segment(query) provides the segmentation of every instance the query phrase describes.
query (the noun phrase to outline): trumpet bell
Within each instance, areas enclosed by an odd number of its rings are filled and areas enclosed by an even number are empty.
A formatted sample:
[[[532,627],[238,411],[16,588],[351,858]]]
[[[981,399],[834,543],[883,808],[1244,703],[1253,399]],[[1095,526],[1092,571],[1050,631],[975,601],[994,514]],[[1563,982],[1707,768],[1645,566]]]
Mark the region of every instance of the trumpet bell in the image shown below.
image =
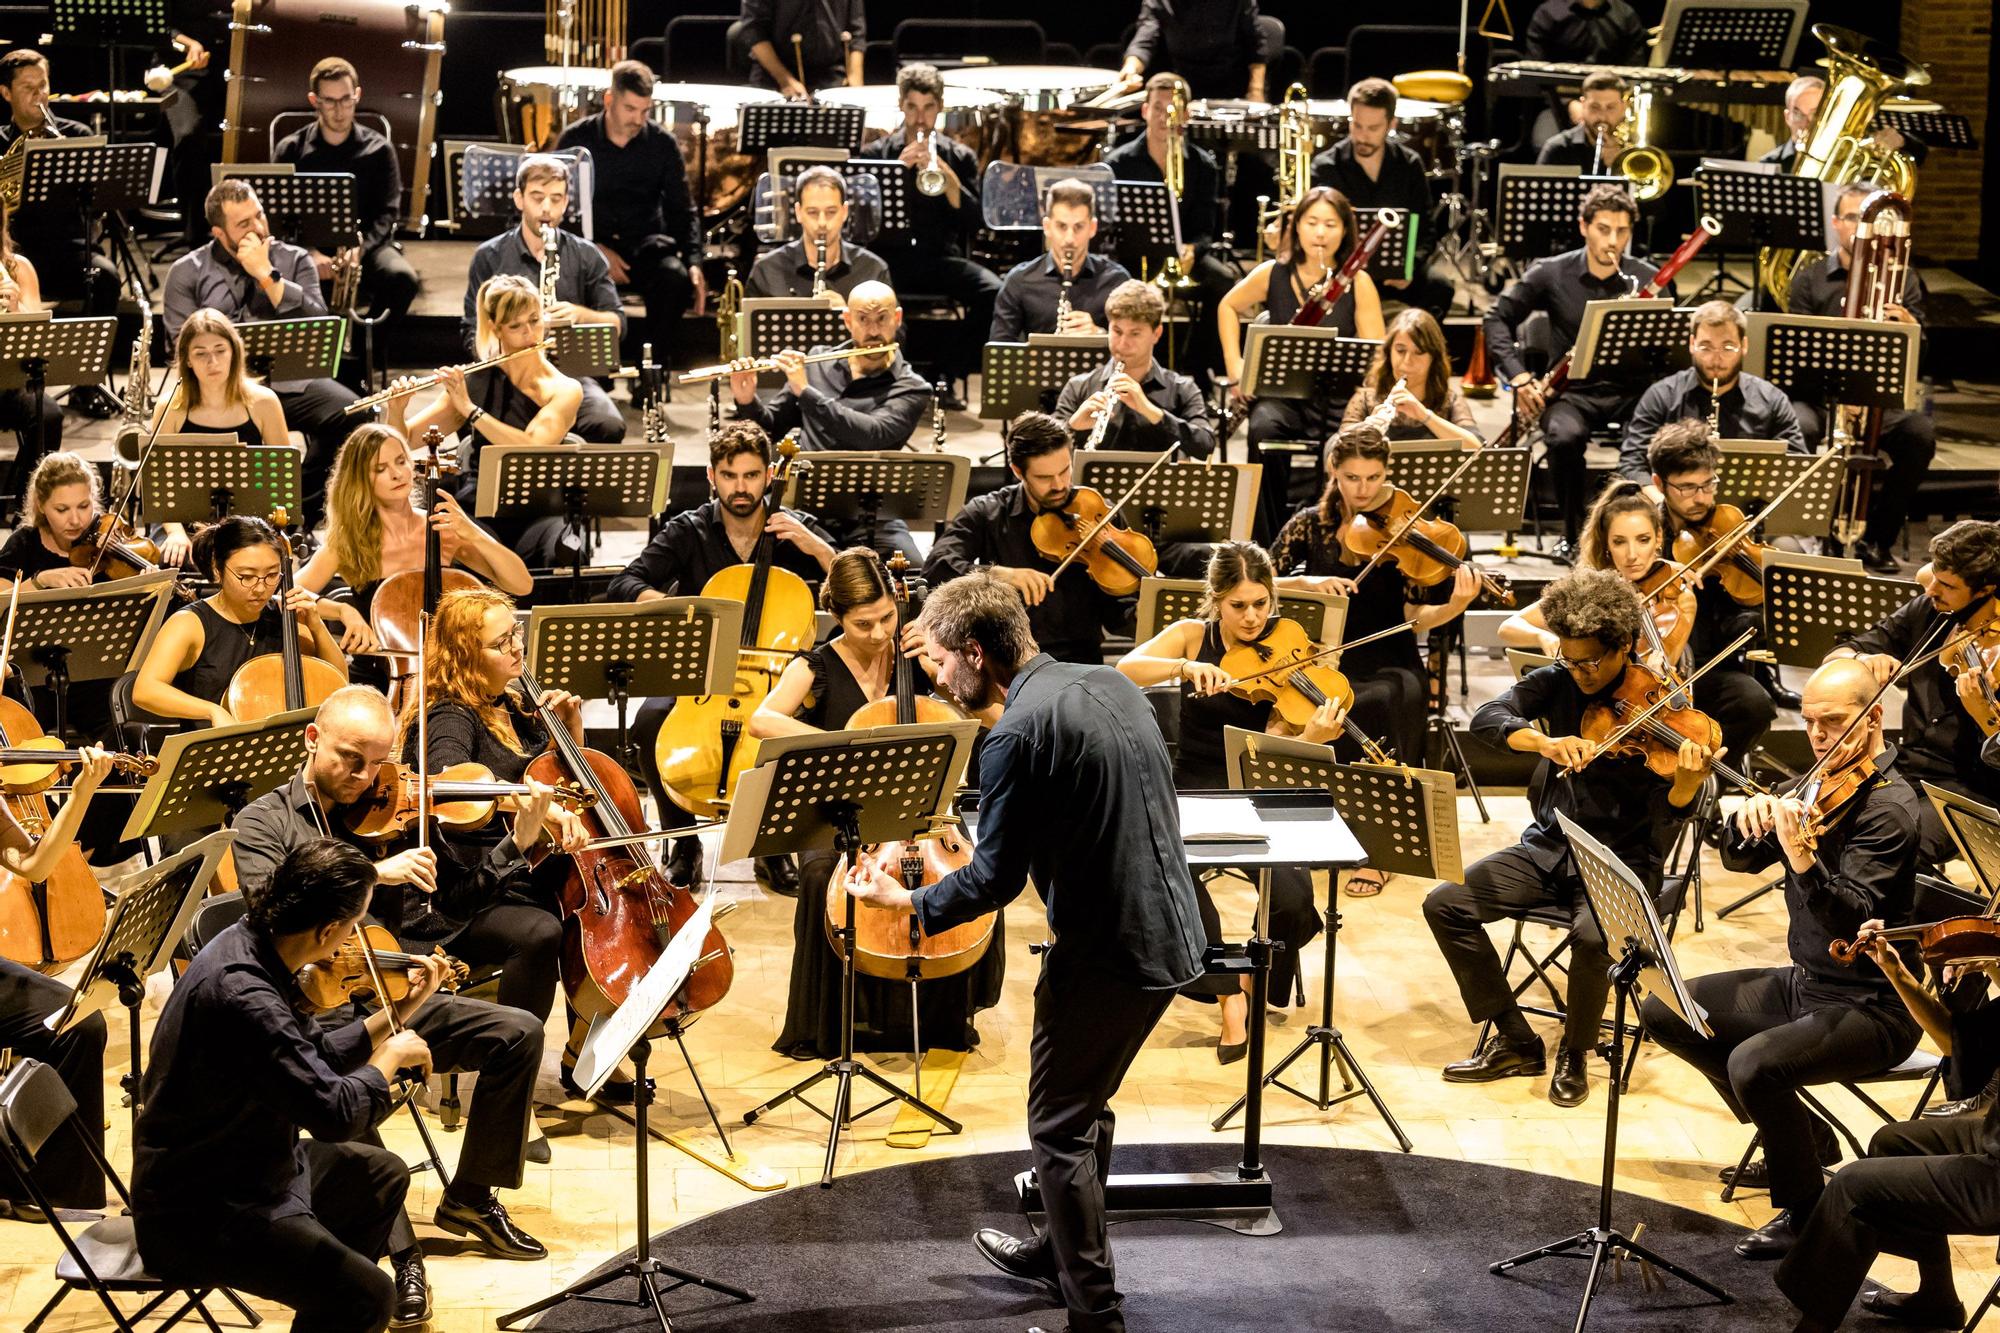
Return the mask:
[[[928,167],[918,172],[915,183],[918,191],[925,196],[934,197],[942,195],[945,190],[945,179],[941,170]]]

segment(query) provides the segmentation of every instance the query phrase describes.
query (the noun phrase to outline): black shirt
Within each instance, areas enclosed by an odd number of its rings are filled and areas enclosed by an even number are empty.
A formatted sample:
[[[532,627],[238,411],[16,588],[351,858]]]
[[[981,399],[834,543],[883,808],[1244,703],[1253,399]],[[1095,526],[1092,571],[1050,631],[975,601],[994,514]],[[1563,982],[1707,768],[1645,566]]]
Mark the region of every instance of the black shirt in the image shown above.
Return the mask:
[[[1612,163],[1621,149],[1615,138],[1607,133],[1603,142],[1601,157],[1596,132],[1580,124],[1571,126],[1544,141],[1536,157],[1536,166],[1578,166],[1589,174],[1595,166],[1598,174],[1610,175]]]
[[[1267,283],[1265,309],[1269,323],[1277,325],[1291,324],[1304,304],[1308,287],[1298,276],[1295,261],[1288,259],[1273,260]],[[1353,337],[1357,333],[1355,285],[1350,285],[1318,327],[1335,329],[1342,337]],[[1343,246],[1342,253],[1331,260],[1329,266],[1337,270],[1347,251]]]
[[[1216,240],[1220,173],[1212,154],[1199,144],[1187,143],[1184,154],[1184,184],[1179,206],[1181,239],[1184,244],[1199,246]],[[1164,173],[1149,153],[1146,133],[1142,133],[1104,154],[1102,161],[1118,180],[1164,182]]]
[[[740,39],[746,52],[760,42],[770,41],[784,69],[797,75],[791,36],[796,33],[803,37],[801,51],[808,84],[815,90],[843,83],[845,75],[842,33],[847,32],[853,50],[860,51],[867,45],[864,0],[742,0]],[[754,58],[748,62],[751,83],[766,88],[775,86],[767,71]]]
[[[554,299],[598,312],[616,313],[621,337],[625,321],[622,303],[610,274],[609,265],[594,244],[558,227],[556,233],[558,269]],[[471,260],[461,320],[461,343],[469,350],[474,349],[477,320],[476,300],[479,287],[490,277],[505,274],[522,277],[539,290],[542,262],[531,254],[518,224],[480,244]]]
[[[272,160],[295,165],[300,172],[353,174],[357,216],[361,223],[363,250],[372,250],[393,240],[403,208],[400,166],[393,145],[381,133],[357,123],[339,145],[326,142],[316,121],[279,142]]]
[[[931,388],[898,352],[887,369],[856,379],[849,361],[844,356],[807,365],[807,389],[797,396],[783,386],[770,398],[734,407],[734,418],[756,420],[774,441],[796,427],[802,431],[804,447],[810,450],[893,450],[905,447],[928,405]],[[814,353],[830,350],[816,346]]]
[[[1775,832],[1757,840],[1744,839],[1733,820],[1728,823],[1722,859],[1729,870],[1753,873],[1780,864],[1789,917],[1787,944],[1792,964],[1805,973],[1809,997],[1816,992],[1829,999],[1882,1004],[1907,1017],[1885,973],[1871,964],[1844,966],[1831,959],[1828,946],[1834,940],[1851,940],[1864,921],[1880,918],[1890,929],[1912,922],[1915,876],[1920,866],[1919,795],[1896,770],[1893,747],[1878,760],[1880,775],[1845,805],[1819,837],[1813,862],[1805,872],[1793,871],[1785,861]]]
[[[932,588],[984,565],[1053,571],[1055,563],[1042,556],[1031,539],[1031,525],[1035,516],[1023,487],[1018,482],[970,500],[950,519],[933,545],[924,567],[924,580]],[[1103,592],[1077,561],[1056,579],[1054,589],[1037,605],[1027,607],[1029,624],[1037,642],[1046,651],[1067,661],[1101,663],[1103,630],[1117,626],[1124,619],[1124,605]]]
[[[1313,157],[1311,164],[1312,185],[1336,188],[1357,209],[1395,208],[1408,211],[1421,236],[1425,236],[1431,204],[1431,190],[1426,168],[1420,155],[1405,143],[1393,138],[1383,145],[1379,174],[1372,179],[1356,157],[1352,140],[1346,137]]]
[[[996,301],[988,342],[1023,343],[1029,333],[1053,333],[1063,285],[1053,256],[1047,253],[1013,267],[1005,277]],[[1129,271],[1115,261],[1093,253],[1085,258],[1069,284],[1069,302],[1072,309],[1089,313],[1100,329],[1106,326],[1104,307],[1111,290],[1131,278]]]
[[[1588,301],[1627,298],[1657,272],[1656,267],[1627,255],[1621,257],[1619,272],[1602,279],[1589,271],[1585,249],[1580,248],[1532,262],[1524,274],[1501,292],[1483,321],[1489,350],[1504,379],[1526,371],[1517,341],[1517,328],[1536,309],[1549,313],[1553,343],[1551,355],[1558,358],[1569,351],[1575,340]],[[1671,297],[1675,294],[1671,282],[1662,294]]]
[[[1191,683],[1183,679],[1178,686],[1180,692],[1178,742],[1174,755],[1174,779],[1180,790],[1216,790],[1229,788],[1224,737],[1227,727],[1260,733],[1266,731],[1274,703],[1271,699],[1253,700],[1227,690],[1205,695],[1196,692]],[[1219,664],[1226,653],[1217,622],[1203,622],[1203,636],[1194,660],[1214,665]]]
[[[584,148],[591,153],[593,176],[593,220],[595,235],[630,260],[633,251],[647,236],[670,236],[681,259],[699,258],[700,217],[688,185],[685,164],[677,138],[671,132],[649,121],[623,146],[616,145],[605,133],[601,111],[569,125],[558,141],[558,149]]]
[[[812,294],[814,265],[804,240],[799,239],[760,255],[754,263],[744,285],[745,295],[751,297],[808,297]],[[890,282],[888,266],[871,251],[843,240],[838,260],[828,264],[825,275],[825,288],[846,299],[860,283],[868,281]]]
[[[955,210],[943,194],[928,197],[915,189],[914,168],[907,196],[911,229],[884,231],[874,238],[874,248],[887,257],[900,250],[912,250],[931,256],[963,256],[967,235],[981,222],[980,169],[977,156],[969,147],[942,133],[934,141],[938,158],[949,166],[960,182],[961,204]],[[895,160],[901,157],[906,141],[906,132],[902,127],[863,147],[857,155],[862,158]]]
[[[51,204],[31,204],[15,209],[8,227],[15,248],[37,266],[38,273],[53,263],[83,264],[82,252],[90,247],[90,228],[76,208]],[[53,138],[89,137],[96,132],[87,124],[63,118],[44,108],[44,133]],[[10,116],[0,120],[0,151],[10,148],[23,132]]]
[[[1653,437],[1664,425],[1687,418],[1708,420],[1712,399],[1708,384],[1692,366],[1658,381],[1646,390],[1626,421],[1619,462],[1620,475],[1645,483],[1651,475],[1646,453]],[[1791,452],[1810,453],[1790,400],[1766,380],[1741,372],[1735,384],[1722,394],[1719,409],[1720,439],[1783,441]]]
[[[1990,998],[1969,1012],[1952,1014],[1952,1055],[1945,1065],[1948,1093],[1955,1098],[1973,1097],[1986,1088],[2000,1071],[2000,999]],[[2000,1099],[1986,1110],[1982,1125],[1981,1148],[1988,1156],[2000,1158]]]
[[[1547,875],[1575,875],[1570,849],[1556,817],[1564,814],[1604,844],[1638,875],[1650,881],[1657,879],[1664,857],[1663,836],[1676,826],[1681,813],[1668,800],[1672,784],[1652,773],[1639,758],[1603,757],[1566,779],[1549,759],[1539,760],[1529,791],[1532,816],[1520,844]],[[1477,709],[1471,725],[1476,736],[1502,748],[1509,736],[1539,720],[1546,735],[1555,737],[1579,735],[1586,706],[1616,688],[1616,679],[1599,696],[1585,696],[1564,667],[1552,665],[1531,670],[1500,696]]]
[[[1531,16],[1523,45],[1529,59],[1615,65],[1641,65],[1647,60],[1646,24],[1625,0],[1612,0],[1592,8],[1572,0],[1543,0]]]
[[[1262,62],[1257,0],[1142,0],[1135,31],[1125,52],[1125,59],[1137,59],[1146,71],[1171,70],[1188,80],[1194,97],[1241,97],[1247,89],[1249,66]]]
[[[1005,714],[986,736],[980,763],[982,795],[978,840],[971,863],[915,895],[915,909],[927,934],[1006,906],[1032,879],[1045,904],[1054,941],[1048,968],[1091,967],[1144,990],[1175,990],[1201,974],[1205,940],[1180,830],[1172,767],[1151,705],[1138,687],[1113,668],[1060,663],[1044,652],[1028,660],[1007,691]]]
[[[1338,528],[1327,525],[1316,504],[1299,509],[1285,524],[1270,548],[1273,565],[1280,577],[1294,575],[1354,577],[1365,564],[1343,546]],[[1352,641],[1405,623],[1409,603],[1439,604],[1450,598],[1449,580],[1427,590],[1409,581],[1385,561],[1350,594],[1341,636]],[[1342,654],[1338,665],[1351,680],[1370,676],[1387,667],[1424,671],[1414,631],[1390,636]]]
[[[1793,314],[1839,317],[1844,314],[1848,280],[1848,271],[1837,252],[1822,257],[1802,267],[1794,276],[1789,292],[1788,311]],[[1908,267],[1903,299],[1899,302],[1921,326],[1925,323],[1925,289],[1914,264]]]
[[[0,573],[10,578],[20,575],[29,578],[50,570],[71,567],[70,559],[51,550],[43,541],[40,529],[32,523],[25,523],[14,530],[0,550]]]
[[[360,1138],[391,1109],[389,1086],[380,1072],[365,1063],[373,1048],[364,1022],[354,1021],[330,1030],[294,1009],[297,987],[274,945],[246,922],[236,922],[211,940],[172,988],[153,1033],[134,1145],[133,1210],[142,1255],[149,1234],[306,1215],[312,1212],[299,1137],[301,1129],[326,1143]]]
[[[1160,451],[1178,444],[1187,458],[1205,459],[1214,449],[1214,431],[1207,405],[1193,379],[1165,367],[1155,360],[1139,383],[1148,401],[1165,412],[1158,424],[1151,424],[1120,403],[1113,410],[1113,420],[1098,447],[1108,450]],[[1084,401],[1110,382],[1109,362],[1099,368],[1071,378],[1059,395],[1054,414],[1066,423]],[[1072,432],[1079,447],[1087,438],[1087,432]]]
[[[1979,760],[1984,736],[1957,696],[1955,682],[1940,660],[1934,659],[1903,678],[1906,693],[1896,762],[1900,772],[1913,784],[1924,780],[1989,803],[2000,798],[2000,775]],[[1927,596],[1920,593],[1879,623],[1859,633],[1843,636],[1840,643],[1862,655],[1884,653],[1906,662],[1925,643],[1931,651],[1943,644],[1966,620],[1967,612],[1947,614],[1936,610]],[[1950,620],[1950,628],[1938,629],[1940,620]]]
[[[667,519],[645,548],[609,585],[607,599],[613,602],[633,602],[647,588],[668,595],[697,595],[708,580],[721,570],[750,562],[736,552],[723,526],[720,503],[713,499],[694,509],[683,511]],[[772,565],[792,572],[815,585],[825,576],[817,560],[790,542],[772,541]],[[811,516],[788,509],[784,511],[824,541],[832,540]]]

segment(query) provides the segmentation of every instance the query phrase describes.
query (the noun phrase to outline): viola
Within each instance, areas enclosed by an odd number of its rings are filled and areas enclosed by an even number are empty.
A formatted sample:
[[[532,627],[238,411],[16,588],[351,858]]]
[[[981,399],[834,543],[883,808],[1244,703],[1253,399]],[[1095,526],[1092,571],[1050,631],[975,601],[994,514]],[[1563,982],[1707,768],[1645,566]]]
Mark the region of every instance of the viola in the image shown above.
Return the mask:
[[[348,831],[365,839],[388,841],[403,835],[425,812],[447,831],[468,832],[482,827],[492,819],[503,800],[527,796],[531,789],[525,784],[499,782],[487,767],[470,761],[428,775],[428,802],[419,799],[425,780],[415,769],[387,760],[379,768],[374,783],[341,811]],[[557,786],[554,799],[571,809],[584,809],[593,803],[593,796],[572,784]]]
[[[1954,678],[1959,699],[1983,734],[1991,736],[2000,731],[2000,691],[1996,691],[1993,672],[2000,664],[2000,599],[1990,598],[1957,630],[1954,644],[1943,654],[1942,660],[1949,674]]]
[[[1876,756],[1866,753],[1865,732],[1856,732],[1828,754],[1841,756],[1824,762],[1824,769],[1815,777],[1810,770],[1795,790],[1810,795],[1807,814],[1801,830],[1802,840],[1810,847],[1816,847],[1819,839],[1854,798],[1873,784],[1880,773]]]
[[[974,966],[990,947],[998,914],[991,912],[932,936],[924,934],[915,913],[882,908],[856,901],[854,905],[856,971],[887,980],[923,980],[954,975]],[[893,865],[903,885],[915,892],[969,863],[972,846],[959,830],[948,825],[931,837],[884,844],[865,850],[879,864]],[[847,730],[887,725],[962,720],[964,714],[942,699],[915,693],[913,662],[900,650],[900,632],[891,651],[896,653],[891,696],[861,705],[846,721]],[[828,938],[838,952],[847,912],[849,871],[844,867],[829,880],[823,920]],[[898,552],[889,563],[898,611],[898,629],[911,622],[914,601],[905,558]]]
[[[1853,965],[1869,941],[1879,939],[1888,941],[1915,940],[1924,963],[1934,968],[2000,959],[2000,919],[1982,916],[1961,916],[1924,924],[1884,928],[1852,941],[1836,940],[1829,943],[1829,956],[1845,965]]]
[[[1296,731],[1302,731],[1320,707],[1329,701],[1337,702],[1345,713],[1355,699],[1351,684],[1343,674],[1324,662],[1333,650],[1320,650],[1298,622],[1282,616],[1271,616],[1257,639],[1224,652],[1218,666],[1232,679],[1227,691],[1255,702],[1269,701],[1280,718]],[[1377,742],[1344,716],[1343,731],[1355,740],[1372,763],[1391,762]]]
[[[1685,702],[1689,693],[1683,684],[1666,682],[1646,667],[1630,661],[1615,688],[1587,704],[1579,730],[1581,738],[1601,747],[1593,759],[1611,755],[1641,759],[1652,774],[1671,780],[1676,774],[1681,743],[1692,739],[1712,752],[1721,745],[1720,726],[1705,713]],[[1715,759],[1710,768],[1720,777],[1747,791],[1758,791],[1762,788],[1746,775]],[[1628,725],[1646,714],[1636,726]]]
[[[1455,576],[1457,569],[1467,566],[1468,540],[1455,525],[1443,519],[1423,517],[1423,507],[1412,495],[1393,486],[1375,507],[1353,515],[1342,530],[1342,540],[1347,549],[1374,562],[1377,556],[1396,565],[1405,578],[1423,587],[1432,587]],[[1514,606],[1515,598],[1506,576],[1473,566],[1484,596],[1501,606]]]
[[[1710,557],[1718,542],[1728,541],[1727,550],[1715,558],[1713,571],[1725,592],[1741,606],[1759,606],[1764,602],[1763,567],[1767,546],[1749,539],[1750,525],[1738,506],[1726,503],[1717,505],[1704,523],[1683,528],[1674,539],[1674,557],[1684,568],[1700,564]]]
[[[380,924],[364,923],[356,928],[329,959],[305,965],[294,976],[308,1012],[321,1013],[342,1007],[355,998],[373,998],[385,1003],[396,1003],[410,994],[408,972],[422,965],[425,957],[402,952],[393,934]],[[468,965],[443,953],[441,945],[433,956],[443,957],[450,970],[442,989],[454,991],[468,979]],[[381,971],[383,988],[390,993],[377,996],[366,958],[370,948]]]
[[[71,566],[89,570],[94,578],[120,579],[158,571],[161,567],[158,546],[112,514],[107,512],[97,516],[72,546],[69,557]],[[174,596],[183,603],[194,600],[194,591],[185,579],[176,579]]]
[[[424,435],[428,456],[418,467],[418,483],[424,487],[425,542],[422,568],[400,571],[381,579],[371,600],[369,621],[382,650],[411,656],[392,657],[390,699],[400,712],[425,618],[434,613],[443,592],[482,587],[482,582],[470,572],[445,565],[440,535],[430,518],[437,513],[445,482],[459,473],[453,461],[440,457],[445,442],[442,430],[433,426]]]
[[[661,955],[674,935],[698,910],[692,892],[668,879],[644,841],[574,852],[558,896],[564,929],[561,972],[567,997],[578,1015],[589,1020],[616,1010]],[[529,762],[526,776],[549,785],[571,784],[591,798],[581,817],[592,838],[625,838],[647,827],[632,780],[620,762],[575,740],[562,719],[546,704],[532,675],[520,676],[521,692],[550,735],[549,748]],[[711,924],[700,956],[679,994],[663,1013],[664,1020],[683,1019],[719,1003],[733,983],[733,960],[721,932]]]
[[[318,657],[304,658],[299,645],[297,614],[286,607],[293,585],[292,553],[287,542],[279,547],[280,575],[277,602],[280,609],[281,652],[253,657],[237,668],[228,685],[223,705],[237,719],[261,718],[314,706],[347,683],[341,669]]]
[[[701,596],[740,601],[745,606],[733,692],[680,700],[665,719],[656,741],[656,760],[667,794],[681,809],[702,818],[719,817],[733,795],[738,778],[754,764],[757,744],[746,732],[746,722],[772,690],[789,658],[811,647],[818,631],[814,602],[806,582],[790,571],[773,567],[774,539],[765,526],[750,562],[720,570],[703,585]],[[796,439],[783,439],[765,498],[766,515],[781,510],[798,448]]]
[[[1082,564],[1094,582],[1104,591],[1117,597],[1136,593],[1141,580],[1157,572],[1158,557],[1151,539],[1117,521],[1114,509],[1096,489],[1089,487],[1073,487],[1061,508],[1042,511],[1031,523],[1030,537],[1040,555],[1063,566],[1073,560]]]
[[[1647,613],[1642,629],[1648,645],[1658,656],[1663,665],[1673,668],[1682,662],[1693,629],[1694,617],[1685,614],[1680,602],[1682,581],[1678,576],[1681,568],[1664,560],[1656,560],[1653,568],[1633,585]]]

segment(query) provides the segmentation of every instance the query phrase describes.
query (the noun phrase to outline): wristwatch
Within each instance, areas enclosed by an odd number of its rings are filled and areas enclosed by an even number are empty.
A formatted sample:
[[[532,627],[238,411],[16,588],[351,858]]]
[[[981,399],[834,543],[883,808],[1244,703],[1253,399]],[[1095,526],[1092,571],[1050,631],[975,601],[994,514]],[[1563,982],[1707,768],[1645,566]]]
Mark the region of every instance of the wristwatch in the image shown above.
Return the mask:
[[[282,278],[279,271],[274,267],[269,270],[266,281],[271,282],[281,282]]]

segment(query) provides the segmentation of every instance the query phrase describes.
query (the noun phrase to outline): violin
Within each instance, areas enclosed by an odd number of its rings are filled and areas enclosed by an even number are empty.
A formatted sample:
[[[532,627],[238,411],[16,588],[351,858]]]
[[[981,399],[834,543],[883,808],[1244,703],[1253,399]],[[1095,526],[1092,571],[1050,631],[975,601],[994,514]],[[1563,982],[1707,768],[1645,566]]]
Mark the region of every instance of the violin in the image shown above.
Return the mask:
[[[38,794],[53,786],[63,767],[83,762],[82,751],[62,747],[55,737],[40,736],[8,747],[0,747],[0,794],[11,796]],[[158,762],[150,756],[112,753],[110,757],[114,771],[140,777],[149,777],[158,771]],[[49,741],[49,746],[36,745],[35,740]]]
[[[97,516],[72,546],[69,557],[71,566],[89,570],[93,578],[120,579],[158,571],[160,552],[155,543],[139,534],[108,511]],[[184,579],[176,578],[173,591],[175,598],[185,603],[195,600],[194,588]]]
[[[1063,567],[1073,560],[1080,562],[1100,589],[1114,596],[1135,594],[1142,579],[1156,573],[1159,560],[1151,538],[1116,521],[1116,510],[1092,487],[1073,487],[1062,508],[1043,511],[1033,519],[1029,535],[1039,554]]]
[[[1457,569],[1467,565],[1468,540],[1455,525],[1443,519],[1422,517],[1423,508],[1413,496],[1397,487],[1388,487],[1386,497],[1373,508],[1353,515],[1342,530],[1341,538],[1347,549],[1368,559],[1371,566],[1382,558],[1398,566],[1405,578],[1423,587],[1432,587],[1455,576]],[[1516,599],[1506,576],[1472,566],[1481,586],[1483,595],[1499,605],[1513,606]]]
[[[975,965],[985,955],[995,932],[997,913],[990,912],[934,935],[925,935],[915,914],[855,902],[855,968],[862,974],[888,980],[924,980],[955,975]],[[971,845],[958,828],[946,824],[931,837],[883,844],[866,850],[877,863],[894,866],[901,883],[915,892],[970,862]],[[896,652],[891,696],[861,705],[846,721],[846,730],[888,725],[962,720],[964,714],[942,699],[915,693],[913,661],[901,651],[899,634],[892,651]],[[849,870],[844,866],[829,880],[823,920],[829,941],[838,951],[847,911]],[[898,610],[898,629],[910,622],[915,606],[906,560],[899,552],[888,561]]]
[[[1329,701],[1337,702],[1344,713],[1353,704],[1354,692],[1346,676],[1323,661],[1339,649],[1321,650],[1298,622],[1284,616],[1272,616],[1256,640],[1226,651],[1217,665],[1232,678],[1227,691],[1255,702],[1270,702],[1275,713],[1295,731],[1302,731],[1317,711]],[[1344,715],[1343,731],[1357,742],[1371,763],[1391,763],[1377,742]]]
[[[529,795],[531,789],[525,784],[498,782],[487,767],[470,761],[428,775],[428,805],[419,799],[419,787],[426,782],[416,770],[390,760],[381,764],[374,783],[341,811],[343,820],[350,833],[369,840],[390,841],[403,835],[426,812],[448,831],[467,832],[483,827],[492,819],[502,800]],[[573,810],[589,808],[595,797],[570,783],[556,787],[554,799]],[[0,768],[0,784],[5,782],[5,770]]]
[[[1991,736],[2000,731],[2000,691],[1996,691],[1993,672],[2000,663],[2000,599],[1990,598],[1958,629],[1957,642],[1942,656],[1943,663],[1955,682],[1957,695],[1972,719],[1984,735]]]
[[[484,586],[474,574],[444,564],[440,533],[431,520],[438,508],[445,481],[459,474],[454,462],[439,458],[445,439],[440,427],[430,427],[424,438],[429,457],[418,465],[418,481],[424,488],[425,539],[423,565],[417,570],[403,570],[381,579],[370,604],[369,623],[383,651],[415,655],[424,618],[434,613],[443,592]],[[391,657],[390,699],[399,712],[409,683],[414,656]]]
[[[1841,758],[1824,761],[1826,768],[1816,776],[1810,771],[1795,790],[1809,795],[1807,815],[1801,829],[1801,836],[1806,846],[1816,848],[1819,839],[1852,800],[1874,783],[1879,774],[1875,755],[1868,754],[1862,740],[1865,733],[1857,732],[1842,745],[1829,752],[1829,756],[1851,750]]]
[[[704,584],[700,596],[739,601],[744,605],[738,664],[732,692],[680,700],[666,717],[656,740],[656,761],[667,795],[682,809],[701,818],[719,817],[734,793],[738,778],[754,764],[757,744],[744,725],[775,686],[786,662],[812,646],[817,634],[815,603],[806,582],[791,571],[773,567],[774,540],[767,527],[760,535],[751,562],[721,569]],[[799,445],[788,435],[780,444],[765,501],[767,515],[781,510]]]
[[[2000,960],[2000,919],[1982,916],[1960,916],[1924,924],[1885,928],[1851,941],[1837,940],[1828,943],[1829,956],[1845,965],[1852,965],[1862,954],[1867,943],[1877,939],[1888,941],[1915,940],[1924,963],[1934,968]]]
[[[1721,744],[1720,726],[1705,713],[1685,702],[1690,695],[1686,683],[1666,681],[1638,662],[1629,662],[1616,687],[1587,703],[1579,729],[1581,738],[1599,747],[1593,759],[1608,755],[1640,759],[1652,774],[1670,780],[1676,776],[1681,742],[1692,739],[1713,753]],[[1752,778],[1713,758],[1710,770],[1741,789],[1754,792],[1763,790]]]
[[[1653,568],[1633,585],[1647,614],[1642,626],[1648,645],[1658,656],[1661,663],[1670,670],[1681,664],[1692,633],[1694,618],[1684,614],[1680,602],[1681,585],[1680,566],[1657,558]]]
[[[278,654],[264,653],[241,664],[231,678],[222,704],[237,719],[255,719],[315,706],[347,683],[341,669],[318,657],[302,658],[296,613],[286,606],[293,587],[293,557],[288,541],[279,547],[280,575],[277,602],[280,609],[281,647]]]
[[[409,971],[422,965],[425,957],[402,952],[392,932],[379,924],[363,923],[324,961],[306,964],[294,976],[308,1013],[322,1013],[339,1008],[356,998],[373,998],[384,1003],[396,1003],[410,994]],[[441,989],[454,991],[468,979],[468,965],[443,953],[441,945],[434,956],[443,957],[450,971]],[[367,951],[372,949],[387,996],[377,995],[367,962]]]
[[[1720,586],[1739,606],[1761,606],[1764,600],[1763,569],[1767,546],[1749,539],[1751,524],[1740,508],[1733,504],[1717,504],[1704,524],[1685,527],[1674,537],[1674,559],[1686,568],[1711,561]],[[1728,543],[1725,553],[1714,552],[1718,543]]]

